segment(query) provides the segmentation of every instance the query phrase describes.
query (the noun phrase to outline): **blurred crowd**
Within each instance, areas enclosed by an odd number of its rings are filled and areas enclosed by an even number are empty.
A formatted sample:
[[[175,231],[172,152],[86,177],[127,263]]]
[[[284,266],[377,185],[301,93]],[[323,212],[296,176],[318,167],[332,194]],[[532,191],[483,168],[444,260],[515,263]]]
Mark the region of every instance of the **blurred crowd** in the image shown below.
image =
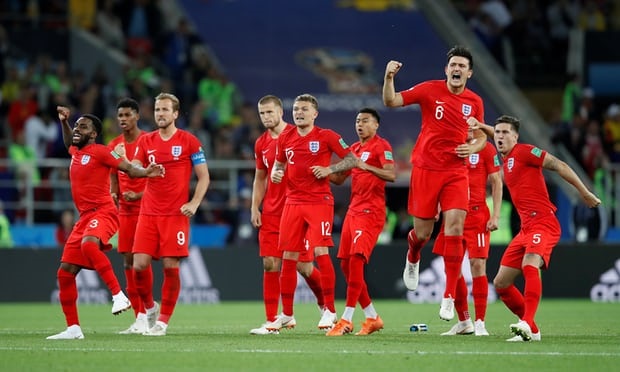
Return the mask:
[[[10,158],[17,167],[13,170],[3,167],[0,179],[18,179],[16,190],[2,187],[0,198],[6,201],[20,201],[26,179],[36,186],[36,201],[71,201],[69,192],[48,187],[67,178],[67,169],[52,169],[36,167],[36,158],[67,158],[56,113],[56,105],[70,106],[76,118],[83,113],[92,113],[103,119],[104,127],[103,144],[120,133],[116,121],[116,104],[120,98],[128,96],[140,101],[140,127],[151,131],[154,97],[161,91],[174,92],[181,100],[181,114],[176,125],[194,133],[202,142],[208,159],[253,160],[253,142],[263,131],[254,103],[244,102],[241,94],[202,39],[194,33],[188,21],[172,7],[175,2],[147,0],[57,0],[43,1],[29,0],[25,1],[0,1],[0,11],[3,21],[0,27],[0,78],[0,156]],[[46,54],[26,55],[18,53],[20,47],[11,40],[9,31],[25,27],[36,28],[41,32],[79,27],[99,37],[107,46],[124,54],[129,59],[120,78],[111,78],[100,65],[90,77],[78,66],[68,66],[66,60],[55,59]],[[228,190],[211,188],[195,222],[236,224],[240,209],[249,209],[253,169],[239,176],[237,197],[231,198]],[[48,213],[38,213],[35,223],[57,221],[64,208],[60,204]],[[212,185],[229,179],[228,170],[211,169]],[[18,222],[23,218],[23,212],[17,209],[10,217]]]
[[[463,16],[469,23],[473,31],[501,65],[518,80],[532,82],[536,80],[544,82],[555,82],[548,77],[562,77],[566,69],[570,38],[572,30],[593,31],[601,31],[620,30],[620,1],[615,0],[464,0],[452,0]]]

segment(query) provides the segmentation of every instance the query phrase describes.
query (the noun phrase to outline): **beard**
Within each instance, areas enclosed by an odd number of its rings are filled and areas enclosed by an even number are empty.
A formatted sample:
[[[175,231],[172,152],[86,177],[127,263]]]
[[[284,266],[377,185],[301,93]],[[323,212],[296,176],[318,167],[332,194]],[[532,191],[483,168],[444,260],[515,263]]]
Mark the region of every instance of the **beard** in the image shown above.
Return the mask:
[[[73,138],[72,140],[72,144],[78,148],[80,149],[87,145],[88,144],[90,139],[89,138],[88,136],[80,135],[80,139],[77,141],[76,142]]]

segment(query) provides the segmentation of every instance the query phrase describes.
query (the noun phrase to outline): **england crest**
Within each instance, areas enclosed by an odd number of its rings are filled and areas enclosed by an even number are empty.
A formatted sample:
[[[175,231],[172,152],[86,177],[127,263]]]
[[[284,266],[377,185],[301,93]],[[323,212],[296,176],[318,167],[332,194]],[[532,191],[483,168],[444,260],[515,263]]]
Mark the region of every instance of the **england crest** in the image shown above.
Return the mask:
[[[471,105],[465,104],[463,104],[462,107],[462,113],[466,116],[472,115],[471,114],[472,109]]]
[[[182,152],[182,146],[172,146],[172,155],[176,157],[180,156]]]
[[[514,166],[514,158],[512,157],[508,159],[507,163],[507,167],[509,172],[512,172],[512,170]]]
[[[477,165],[479,162],[479,154],[477,153],[473,154],[472,153],[469,157],[469,161],[471,165]]]
[[[90,160],[90,155],[86,155],[86,154],[82,156],[81,160],[81,164],[84,165],[88,164]]]
[[[319,141],[310,141],[309,144],[309,149],[312,153],[316,153],[318,152],[320,148],[320,144]]]
[[[371,152],[365,151],[361,153],[360,159],[364,162],[366,162],[368,160],[370,153]]]

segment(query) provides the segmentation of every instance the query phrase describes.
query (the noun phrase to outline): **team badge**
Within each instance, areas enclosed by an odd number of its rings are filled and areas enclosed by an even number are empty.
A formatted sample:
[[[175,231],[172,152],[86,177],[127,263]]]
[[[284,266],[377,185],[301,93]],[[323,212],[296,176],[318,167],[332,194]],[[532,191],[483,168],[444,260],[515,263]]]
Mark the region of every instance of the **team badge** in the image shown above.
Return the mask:
[[[182,146],[172,146],[172,155],[176,157],[180,156],[182,152]]]
[[[83,155],[81,159],[81,164],[84,165],[88,164],[90,160],[90,155]]]
[[[511,172],[513,167],[514,167],[514,158],[509,158],[507,162],[507,167],[509,171],[510,172]]]
[[[366,151],[365,151],[361,153],[360,159],[364,162],[366,162],[368,159],[370,155],[370,152]]]
[[[320,148],[320,144],[319,141],[310,141],[309,144],[309,149],[312,153],[316,153],[318,152]]]
[[[480,161],[480,155],[478,154],[473,154],[469,155],[469,164],[474,165],[478,164]]]
[[[537,157],[541,157],[542,153],[542,150],[540,148],[534,147],[531,151],[532,154]]]
[[[462,113],[466,116],[472,115],[471,114],[472,109],[471,105],[465,104],[463,104],[462,107]]]

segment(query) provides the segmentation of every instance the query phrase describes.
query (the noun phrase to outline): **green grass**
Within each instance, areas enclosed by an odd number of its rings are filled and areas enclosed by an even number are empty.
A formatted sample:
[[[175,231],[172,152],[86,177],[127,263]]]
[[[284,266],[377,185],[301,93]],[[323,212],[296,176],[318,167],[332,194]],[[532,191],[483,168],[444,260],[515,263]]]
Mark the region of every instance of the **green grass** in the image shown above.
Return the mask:
[[[283,331],[278,335],[250,336],[248,330],[262,324],[263,306],[258,302],[229,302],[216,305],[178,305],[165,337],[150,337],[114,334],[132,323],[133,313],[124,313],[116,317],[111,316],[109,306],[80,305],[80,314],[85,340],[53,341],[44,338],[65,329],[64,319],[59,305],[43,304],[0,304],[0,369],[7,371],[173,371],[199,370],[204,371],[286,371],[291,370],[314,371],[405,371],[512,371],[543,370],[566,371],[616,371],[620,362],[620,303],[595,303],[585,300],[543,300],[536,318],[542,333],[542,342],[508,343],[504,340],[511,336],[507,326],[516,320],[500,302],[489,305],[486,323],[491,337],[460,336],[446,337],[438,336],[453,324],[437,319],[438,304],[411,304],[403,300],[376,301],[375,306],[384,320],[386,329],[366,337],[348,335],[329,339],[315,327],[319,317],[315,304],[296,304],[297,328]],[[413,333],[408,330],[411,323],[427,323],[430,331]],[[354,323],[358,330],[364,314],[357,308]],[[343,304],[339,301],[337,309],[342,310]]]

